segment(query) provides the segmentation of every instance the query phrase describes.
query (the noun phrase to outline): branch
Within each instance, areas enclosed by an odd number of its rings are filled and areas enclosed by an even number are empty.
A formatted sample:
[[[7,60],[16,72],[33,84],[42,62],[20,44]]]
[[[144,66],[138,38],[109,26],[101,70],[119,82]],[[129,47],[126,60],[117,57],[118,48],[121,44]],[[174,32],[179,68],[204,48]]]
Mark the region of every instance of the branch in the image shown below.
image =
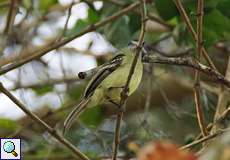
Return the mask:
[[[224,129],[226,130],[220,130],[214,133],[204,137],[198,140],[194,141],[193,142],[188,144],[181,147],[179,148],[182,150],[190,148],[204,142],[214,138],[221,135],[226,132],[230,130],[228,129]]]
[[[18,1],[17,3],[18,0],[11,0],[11,4],[10,4],[8,13],[7,18],[6,27],[5,25],[4,33],[7,34],[11,33],[12,27],[14,23],[15,17],[17,13],[18,9],[17,11],[18,7],[17,9],[18,6],[17,5]]]
[[[154,55],[151,55],[143,57],[143,61],[147,63],[154,63],[165,64],[176,65],[190,67],[194,69],[198,70],[207,75],[218,82],[222,85],[226,86],[226,87],[230,88],[230,81],[227,79],[221,74],[215,70],[198,62],[194,59],[190,57],[182,58],[171,58],[161,57]]]
[[[153,14],[149,13],[147,13],[147,17],[151,20],[156,22],[160,24],[170,30],[173,30],[174,26],[166,22]],[[117,6],[118,6],[123,8],[127,5],[121,1],[115,0],[103,0],[104,2],[108,2]],[[138,10],[134,10],[132,11],[138,14],[141,15],[141,12]]]
[[[68,12],[67,18],[62,32],[60,35],[57,39],[57,41],[60,41],[62,38],[63,37],[65,36],[69,21],[69,20],[71,16],[72,8],[74,5],[74,0],[73,0],[69,7]]]
[[[201,132],[204,138],[208,134],[205,126],[204,117],[204,113],[203,113],[201,104],[200,100],[201,96],[200,79],[200,74],[199,70],[196,70],[195,73],[195,78],[194,91],[195,105],[197,118],[198,124],[200,128]],[[197,54],[196,57],[198,62],[200,62],[200,60],[202,52],[202,48],[203,34],[202,35],[203,29],[203,6],[204,8],[203,0],[198,0],[197,13],[197,31],[198,37],[196,43]]]
[[[94,24],[95,25],[90,25],[80,32],[75,35],[74,35],[59,42],[55,43],[56,40],[50,43],[36,51],[31,53],[26,54],[26,56],[24,57],[17,57],[16,59],[12,60],[13,63],[2,67],[0,70],[0,75],[4,74],[25,64],[44,55],[49,52],[62,46],[79,37],[87,33],[94,31],[99,28],[119,18],[123,15],[136,8],[140,5],[140,3],[139,1],[130,5],[118,12],[112,15],[101,21]]]
[[[229,99],[229,91],[222,87],[221,90],[221,91],[218,97],[218,100],[215,113],[214,117],[213,122],[215,122],[219,119],[226,109],[227,105],[228,107]],[[226,69],[225,78],[230,81],[230,56],[228,59],[228,64]],[[212,128],[211,131],[212,133],[216,131],[217,130],[222,128],[222,125],[219,123],[215,123]]]
[[[123,113],[128,96],[129,85],[133,75],[139,57],[143,42],[145,33],[146,8],[146,4],[145,0],[140,0],[141,6],[141,17],[142,21],[141,26],[141,31],[137,45],[135,56],[132,63],[127,79],[127,81],[121,93],[121,97],[119,107],[120,107],[120,111],[117,113],[117,117],[115,131],[114,140],[113,155],[112,160],[116,160],[117,156],[117,154],[120,138],[120,130]]]
[[[61,136],[61,135],[57,133],[57,131],[42,120],[36,115],[29,110],[28,110],[26,106],[25,106],[12,94],[5,88],[1,82],[0,83],[0,91],[4,94],[16,104],[21,110],[38,124],[48,132],[62,144],[67,148],[73,152],[73,154],[80,158],[82,160],[89,160],[86,155],[85,155],[82,153],[73,145],[67,140]]]
[[[175,4],[179,11],[181,15],[187,26],[189,31],[192,35],[193,39],[196,41],[198,41],[198,36],[194,29],[188,16],[181,2],[181,0],[174,0]],[[208,54],[204,47],[202,47],[202,54],[206,60],[209,65],[210,66],[214,69],[217,70],[214,64]]]

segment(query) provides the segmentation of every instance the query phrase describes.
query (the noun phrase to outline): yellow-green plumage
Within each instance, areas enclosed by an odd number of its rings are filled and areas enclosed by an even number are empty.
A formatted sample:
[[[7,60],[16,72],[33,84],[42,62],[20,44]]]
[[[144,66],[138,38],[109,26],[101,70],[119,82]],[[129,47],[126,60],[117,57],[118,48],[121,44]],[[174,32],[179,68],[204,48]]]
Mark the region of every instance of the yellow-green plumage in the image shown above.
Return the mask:
[[[80,114],[87,107],[93,107],[98,105],[109,101],[109,100],[119,104],[121,92],[126,83],[135,54],[133,48],[128,47],[123,49],[116,55],[122,59],[118,66],[115,62],[115,68],[113,71],[109,70],[113,64],[114,63],[111,63],[105,64],[105,67],[101,69],[94,75],[86,88],[83,98],[79,104],[68,116],[64,123],[64,131],[70,127],[72,122],[74,118]],[[142,76],[143,69],[143,65],[141,61],[141,54],[140,54],[131,80],[129,86],[129,90],[128,95],[131,95],[138,87],[140,83]]]
[[[113,101],[117,103],[119,103],[120,99],[120,95],[122,90],[122,87],[126,84],[129,73],[135,54],[132,50],[128,48],[124,48],[117,54],[121,54],[125,53],[125,57],[122,62],[120,66],[111,74],[106,77],[101,83],[95,91],[91,98],[91,99],[87,107],[91,107],[104,103],[108,98]],[[143,67],[141,60],[141,58],[138,58],[137,64],[129,86],[129,95],[131,95],[137,88],[138,87],[142,77]],[[89,84],[92,83],[91,81]],[[108,89],[111,88],[113,89]]]

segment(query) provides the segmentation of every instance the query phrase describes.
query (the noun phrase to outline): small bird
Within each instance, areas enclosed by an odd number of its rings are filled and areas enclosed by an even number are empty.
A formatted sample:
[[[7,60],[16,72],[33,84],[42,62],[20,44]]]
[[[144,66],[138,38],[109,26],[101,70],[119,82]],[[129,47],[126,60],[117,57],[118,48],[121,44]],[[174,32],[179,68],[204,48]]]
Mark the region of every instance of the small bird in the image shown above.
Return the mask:
[[[83,96],[79,104],[73,109],[64,122],[63,135],[69,129],[72,124],[73,120],[77,117],[87,108],[96,106],[103,103],[110,102],[118,105],[120,101],[121,97],[121,93],[126,83],[134,57],[136,52],[137,42],[133,41],[129,43],[129,45],[121,50],[108,62],[98,67],[99,68],[88,84],[86,88]],[[140,83],[142,76],[143,71],[142,56],[146,51],[143,46],[139,55],[137,63],[132,78],[128,87],[129,91],[128,96],[132,94],[138,87]]]

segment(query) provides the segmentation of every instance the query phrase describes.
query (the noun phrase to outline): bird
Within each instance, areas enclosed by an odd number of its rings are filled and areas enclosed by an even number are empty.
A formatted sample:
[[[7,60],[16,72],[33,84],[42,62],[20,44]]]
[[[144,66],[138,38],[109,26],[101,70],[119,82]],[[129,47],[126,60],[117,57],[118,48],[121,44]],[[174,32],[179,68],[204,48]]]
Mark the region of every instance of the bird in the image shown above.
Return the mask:
[[[98,71],[94,75],[89,82],[79,103],[69,114],[65,120],[63,130],[63,135],[70,128],[75,118],[76,118],[87,108],[93,107],[107,102],[110,102],[118,106],[121,99],[121,93],[127,81],[128,76],[134,59],[137,47],[137,41],[131,41],[126,47],[118,51],[116,55],[112,59],[98,67]],[[142,55],[146,54],[146,50],[142,47],[138,58],[137,63],[128,88],[128,96],[130,96],[138,87],[140,83],[142,78],[143,70]]]

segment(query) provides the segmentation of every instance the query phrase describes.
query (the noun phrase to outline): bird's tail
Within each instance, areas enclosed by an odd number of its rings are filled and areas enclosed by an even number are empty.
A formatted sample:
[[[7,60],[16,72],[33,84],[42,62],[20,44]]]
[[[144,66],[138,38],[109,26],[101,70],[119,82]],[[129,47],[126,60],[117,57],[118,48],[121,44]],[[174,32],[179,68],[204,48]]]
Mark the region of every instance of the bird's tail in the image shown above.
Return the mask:
[[[82,99],[78,105],[73,109],[67,117],[64,122],[63,134],[63,136],[66,132],[71,126],[73,122],[74,118],[78,117],[84,110],[87,106],[88,102],[89,104],[90,98],[87,99]]]

